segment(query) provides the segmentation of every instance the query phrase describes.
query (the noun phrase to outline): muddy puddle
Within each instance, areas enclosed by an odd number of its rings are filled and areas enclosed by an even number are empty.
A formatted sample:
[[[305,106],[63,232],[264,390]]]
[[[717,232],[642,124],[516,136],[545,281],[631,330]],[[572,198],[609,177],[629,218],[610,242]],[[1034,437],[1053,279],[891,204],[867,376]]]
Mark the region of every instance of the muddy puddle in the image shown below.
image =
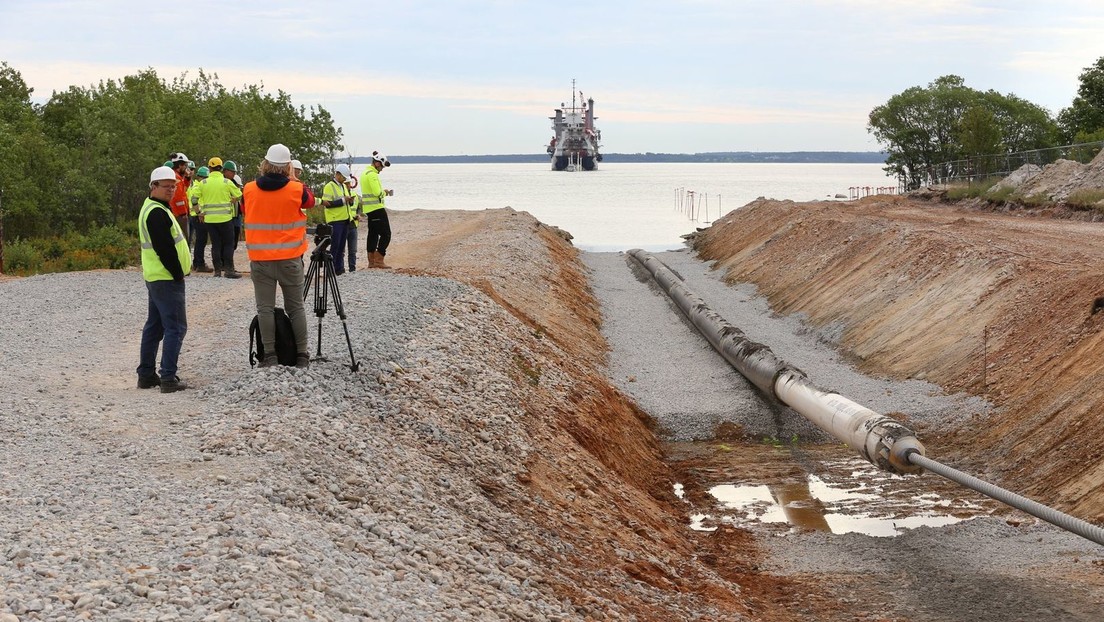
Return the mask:
[[[756,530],[768,530],[780,533],[811,530],[841,534],[854,532],[879,537],[891,537],[921,526],[937,527],[1003,511],[1002,505],[933,474],[902,476],[882,472],[841,445],[821,446],[765,445],[711,442],[707,443],[673,443],[666,446],[668,458],[681,480],[672,483],[674,494],[685,503],[688,528],[710,532],[723,523]]]

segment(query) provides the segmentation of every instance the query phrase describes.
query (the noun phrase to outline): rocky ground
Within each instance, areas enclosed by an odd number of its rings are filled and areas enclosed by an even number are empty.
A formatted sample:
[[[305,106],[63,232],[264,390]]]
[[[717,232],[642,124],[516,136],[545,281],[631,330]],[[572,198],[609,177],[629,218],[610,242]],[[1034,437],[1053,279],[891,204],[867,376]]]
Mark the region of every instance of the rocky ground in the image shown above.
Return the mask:
[[[1102,603],[1101,556],[1031,521],[997,519],[982,531],[928,531],[892,540],[799,533],[792,537],[736,527],[694,532],[672,482],[693,480],[712,467],[713,454],[688,458],[661,444],[664,430],[609,379],[602,307],[591,289],[588,270],[560,232],[508,209],[479,212],[396,212],[393,272],[360,270],[340,278],[352,349],[362,369],[352,373],[341,320],[331,308],[321,323],[323,360],[306,369],[249,370],[246,348],[253,293],[249,282],[189,276],[189,327],[180,370],[195,388],[169,395],[135,389],[134,365],[146,299],[137,270],[50,275],[0,281],[0,622],[85,619],[140,620],[304,619],[441,620],[957,620],[1021,611],[1046,619],[1091,619]],[[847,205],[764,202],[718,223],[699,245],[730,277],[754,281],[780,313],[800,312],[866,368],[987,394],[1001,409],[976,435],[963,427],[926,431],[977,465],[984,449],[996,456],[986,469],[1002,483],[1023,481],[1064,507],[1096,518],[1093,467],[1074,473],[1073,457],[1092,462],[1093,441],[1064,410],[1088,411],[1066,399],[1053,376],[1033,372],[1028,360],[1058,362],[1080,351],[1091,361],[1092,325],[1071,331],[1055,303],[1038,310],[1060,329],[1026,334],[1030,289],[1052,275],[1041,268],[987,317],[994,336],[984,383],[962,377],[965,356],[943,361],[934,340],[952,355],[959,340],[915,305],[917,286],[962,318],[964,290],[1003,301],[1003,266],[1066,266],[1071,252],[1095,258],[1096,231],[1048,221],[1017,228],[1017,218],[961,213],[934,206],[869,200]],[[1054,400],[1050,417],[1017,407],[1017,371]],[[906,240],[939,249],[899,265],[879,265],[883,247]],[[1031,436],[1064,440],[1071,456],[1052,467],[1047,453],[1022,445]],[[940,281],[946,293],[922,277],[965,265],[983,274]],[[840,244],[877,266],[852,278]],[[1007,593],[1009,606],[968,605],[970,594]],[[979,568],[1021,555],[995,575],[969,572],[970,552]],[[837,287],[873,297],[847,311]],[[922,324],[870,310],[875,301]],[[1036,416],[1051,419],[1055,430],[1030,428]],[[1091,261],[1071,272],[1092,283]],[[828,277],[813,296],[810,273]],[[761,447],[757,440],[733,437],[734,446]],[[768,468],[748,458],[745,475]],[[1076,367],[1080,381],[1091,384],[1093,373]],[[1000,309],[1021,311],[1002,325]],[[1034,545],[1039,557],[1021,557]]]

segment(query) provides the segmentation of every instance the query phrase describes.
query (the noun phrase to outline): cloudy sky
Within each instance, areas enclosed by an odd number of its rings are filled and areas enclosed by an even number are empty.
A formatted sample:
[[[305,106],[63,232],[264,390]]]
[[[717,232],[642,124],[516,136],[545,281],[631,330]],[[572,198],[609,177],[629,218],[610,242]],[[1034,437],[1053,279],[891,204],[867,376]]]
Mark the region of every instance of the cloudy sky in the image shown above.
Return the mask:
[[[650,0],[406,0],[330,2],[289,1],[179,2],[0,0],[0,58],[22,74],[39,102],[72,85],[87,86],[152,67],[166,80],[203,68],[229,87],[256,84],[288,92],[296,104],[324,106],[334,117],[353,156],[377,150],[403,155],[542,153],[551,135],[549,116],[558,104],[571,101],[573,79],[586,97],[593,97],[606,152],[878,150],[865,128],[870,110],[906,88],[925,85],[941,75],[958,74],[973,88],[1015,94],[1057,113],[1075,97],[1079,74],[1104,54],[1104,3],[1099,0],[804,0],[699,0],[655,2]]]

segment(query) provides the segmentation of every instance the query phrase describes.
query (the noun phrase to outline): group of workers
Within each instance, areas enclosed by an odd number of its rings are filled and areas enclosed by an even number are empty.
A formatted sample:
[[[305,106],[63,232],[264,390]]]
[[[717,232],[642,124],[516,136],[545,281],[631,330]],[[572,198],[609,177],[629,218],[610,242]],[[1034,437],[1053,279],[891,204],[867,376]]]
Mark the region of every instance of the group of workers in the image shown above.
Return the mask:
[[[243,185],[235,163],[214,156],[200,169],[182,153],[173,153],[163,166],[155,168],[150,174],[149,193],[140,210],[138,224],[143,274],[148,296],[148,315],[142,334],[137,386],[141,389],[159,387],[164,394],[186,389],[187,385],[177,374],[180,349],[187,330],[184,278],[193,271],[234,279],[243,276],[234,266],[234,251],[244,229],[262,344],[265,354],[260,367],[276,365],[274,308],[277,284],[295,334],[297,353],[296,367],[308,367],[307,323],[303,300],[304,284],[304,255],[307,250],[306,211],[316,204],[314,192],[301,181],[302,163],[292,158],[288,147],[278,143],[269,147],[255,180]],[[386,156],[373,151],[371,165],[358,181],[346,163],[337,165],[333,178],[323,188],[320,201],[326,223],[332,225],[332,253],[336,275],[344,274],[347,249],[349,271],[356,271],[357,226],[367,219],[367,251],[370,268],[389,268],[384,259],[391,236],[384,199],[394,193],[382,187],[378,173],[391,164]],[[204,249],[210,239],[212,266],[206,266]],[[159,369],[155,358],[160,345],[162,353]]]

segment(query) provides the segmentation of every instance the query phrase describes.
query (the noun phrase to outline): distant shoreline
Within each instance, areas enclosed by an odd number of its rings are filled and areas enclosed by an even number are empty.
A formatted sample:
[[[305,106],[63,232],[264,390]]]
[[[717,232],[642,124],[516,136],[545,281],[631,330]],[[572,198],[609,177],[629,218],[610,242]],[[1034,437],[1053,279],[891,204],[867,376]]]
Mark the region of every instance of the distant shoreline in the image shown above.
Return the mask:
[[[837,151],[811,152],[713,152],[689,154],[649,153],[638,154],[616,153],[603,154],[603,163],[852,163],[885,164],[887,154],[880,152],[847,152]],[[389,156],[392,162],[409,164],[425,163],[549,163],[549,156],[540,154],[500,154],[496,155],[460,155],[438,156],[425,155]],[[357,157],[352,159],[352,164],[366,164],[371,161],[371,157]]]

